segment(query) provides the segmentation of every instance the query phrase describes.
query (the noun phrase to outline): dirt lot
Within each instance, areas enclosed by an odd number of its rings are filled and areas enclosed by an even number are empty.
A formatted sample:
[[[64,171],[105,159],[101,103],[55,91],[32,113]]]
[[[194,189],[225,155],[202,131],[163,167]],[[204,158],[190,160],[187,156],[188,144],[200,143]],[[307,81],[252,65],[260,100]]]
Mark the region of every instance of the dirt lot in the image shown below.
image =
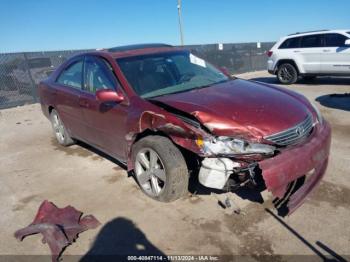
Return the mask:
[[[151,254],[182,255],[190,254],[195,255],[243,254],[248,255],[315,255],[316,261],[320,261],[323,255],[337,254],[344,257],[350,253],[350,98],[341,96],[329,97],[324,95],[350,93],[350,79],[337,79],[323,78],[310,83],[299,83],[288,87],[301,93],[317,104],[324,116],[332,125],[333,135],[330,164],[324,180],[309,198],[307,202],[292,215],[279,221],[265,209],[271,206],[271,196],[266,192],[262,195],[266,201],[262,204],[245,199],[244,194],[232,194],[233,198],[243,211],[241,215],[229,214],[216,203],[221,196],[203,193],[167,204],[155,202],[144,195],[123,169],[114,162],[87,146],[79,145],[64,148],[55,143],[49,122],[41,113],[39,104],[31,105],[0,111],[0,224],[2,231],[0,237],[0,254],[49,254],[48,246],[42,244],[40,235],[31,236],[19,243],[13,236],[14,231],[31,223],[41,202],[46,199],[50,200],[60,207],[71,205],[87,214],[93,214],[103,224],[96,229],[82,233],[76,243],[66,249],[65,254],[83,255],[87,253],[122,254],[142,254],[145,250]],[[276,84],[274,78],[262,72],[241,75],[239,77]],[[283,260],[288,257],[274,257]],[[318,99],[323,105],[314,100]]]

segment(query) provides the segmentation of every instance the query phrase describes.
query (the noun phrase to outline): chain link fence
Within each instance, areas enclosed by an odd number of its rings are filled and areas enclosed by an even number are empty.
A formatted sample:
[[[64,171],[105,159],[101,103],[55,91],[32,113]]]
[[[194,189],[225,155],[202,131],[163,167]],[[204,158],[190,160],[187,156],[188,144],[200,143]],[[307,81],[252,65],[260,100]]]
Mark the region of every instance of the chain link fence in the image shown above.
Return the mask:
[[[33,52],[19,53],[0,54],[0,109],[38,102],[37,87],[40,81],[48,77],[52,71],[72,55],[84,52],[89,50],[69,50],[67,51]],[[273,45],[273,43],[246,43],[242,44],[223,44],[197,45],[185,46],[195,54],[220,67],[225,67],[233,74],[267,69],[266,68],[267,57],[265,54]]]

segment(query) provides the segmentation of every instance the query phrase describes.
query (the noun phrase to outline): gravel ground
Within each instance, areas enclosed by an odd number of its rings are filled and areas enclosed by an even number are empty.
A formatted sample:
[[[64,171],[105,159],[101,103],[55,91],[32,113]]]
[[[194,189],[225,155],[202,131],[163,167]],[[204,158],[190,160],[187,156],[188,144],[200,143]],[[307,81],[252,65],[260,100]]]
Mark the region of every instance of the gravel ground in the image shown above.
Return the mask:
[[[326,119],[331,123],[333,131],[330,163],[325,178],[318,188],[312,193],[306,203],[292,215],[280,221],[265,209],[271,207],[272,196],[266,192],[262,195],[266,202],[262,204],[250,200],[253,194],[231,194],[233,199],[243,211],[241,215],[231,214],[216,203],[225,196],[202,192],[171,203],[159,203],[148,198],[139,190],[134,181],[117,163],[85,145],[76,145],[66,148],[60,146],[55,142],[49,122],[42,114],[38,104],[24,106],[0,111],[0,225],[2,229],[0,237],[0,255],[44,255],[49,254],[48,246],[41,244],[41,235],[33,235],[19,243],[13,236],[14,231],[27,225],[32,221],[41,202],[46,199],[50,200],[60,207],[71,205],[87,214],[93,214],[103,224],[96,229],[87,231],[79,236],[77,242],[67,248],[64,255],[83,255],[87,253],[120,254],[142,254],[146,252],[154,254],[179,255],[250,255],[252,260],[257,259],[254,255],[276,255],[274,259],[282,261],[291,257],[283,255],[314,255],[315,261],[321,261],[324,255],[339,255],[344,257],[350,255],[350,103],[350,98],[342,95],[350,92],[350,79],[322,78],[309,83],[300,83],[286,87],[301,93],[317,104]],[[239,77],[276,84],[275,78],[264,72],[256,72],[242,75]],[[327,96],[331,94],[341,94],[336,96]]]

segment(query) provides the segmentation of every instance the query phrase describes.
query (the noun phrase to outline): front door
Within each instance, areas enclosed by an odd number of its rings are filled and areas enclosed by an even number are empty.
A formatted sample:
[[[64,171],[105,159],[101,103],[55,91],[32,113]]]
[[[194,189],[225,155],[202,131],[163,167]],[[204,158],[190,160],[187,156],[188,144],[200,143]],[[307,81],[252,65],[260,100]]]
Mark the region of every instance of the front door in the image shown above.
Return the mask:
[[[119,159],[124,160],[126,159],[126,152],[127,144],[125,138],[127,130],[126,124],[128,109],[128,104],[124,102],[118,103],[114,102],[106,103],[99,102],[96,97],[96,91],[102,89],[113,89],[121,92],[118,82],[112,71],[112,69],[108,62],[101,58],[93,56],[86,56],[84,67],[84,91],[79,99],[79,103],[82,109],[86,127],[86,140],[104,151]]]
[[[79,98],[82,91],[83,79],[83,58],[77,58],[68,65],[62,72],[54,83],[55,106],[61,119],[65,126],[68,132],[72,137],[80,139],[84,137],[84,131],[83,127],[85,123],[82,115],[82,111],[79,105]]]

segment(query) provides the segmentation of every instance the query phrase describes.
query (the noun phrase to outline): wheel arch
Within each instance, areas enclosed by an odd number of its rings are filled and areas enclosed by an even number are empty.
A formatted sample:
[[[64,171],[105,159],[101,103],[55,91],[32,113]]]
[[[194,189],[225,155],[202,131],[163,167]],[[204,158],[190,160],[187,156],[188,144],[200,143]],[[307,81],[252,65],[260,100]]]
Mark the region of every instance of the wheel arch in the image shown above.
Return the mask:
[[[289,63],[293,65],[296,69],[299,75],[300,73],[300,71],[298,66],[294,60],[292,59],[283,59],[279,60],[276,64],[276,66],[275,70],[277,71],[280,65],[284,64],[285,63]]]
[[[152,130],[148,128],[137,134],[136,135],[134,140],[133,141],[129,151],[129,157],[131,156],[133,145],[143,138],[147,137],[148,136],[161,136],[169,139],[174,145],[174,146],[178,148],[183,155],[185,159],[188,169],[191,170],[197,168],[197,163],[200,158],[197,154],[182,146],[173,139],[171,135],[170,135],[165,132],[158,130]],[[130,162],[128,163],[132,166],[131,170],[135,167]],[[130,157],[129,160],[131,160]]]
[[[49,105],[47,111],[48,109],[48,114],[50,115],[53,109],[56,109],[51,105]]]

